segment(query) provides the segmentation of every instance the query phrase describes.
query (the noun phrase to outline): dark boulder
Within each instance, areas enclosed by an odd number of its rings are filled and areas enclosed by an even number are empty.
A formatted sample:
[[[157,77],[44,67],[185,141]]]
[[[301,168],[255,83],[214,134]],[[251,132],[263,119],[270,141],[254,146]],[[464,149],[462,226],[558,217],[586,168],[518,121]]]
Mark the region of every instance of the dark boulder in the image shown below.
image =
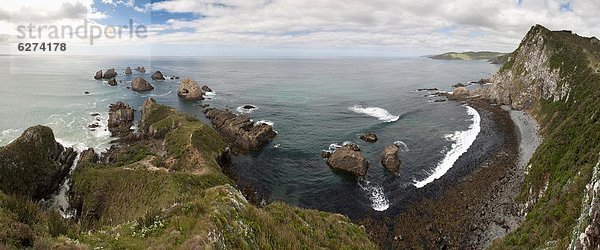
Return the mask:
[[[209,86],[205,85],[203,85],[201,89],[203,90],[201,91],[208,92],[212,92],[212,90]]]
[[[108,85],[113,86],[117,86],[117,82],[115,78],[113,78],[108,81]]]
[[[334,169],[352,174],[356,176],[362,176],[366,175],[369,164],[365,157],[359,150],[357,145],[353,144],[347,144],[336,150],[328,157],[326,161],[327,165]]]
[[[378,139],[376,134],[372,132],[367,132],[369,133],[365,133],[361,135],[360,134],[360,139],[364,141],[373,143],[377,141]]]

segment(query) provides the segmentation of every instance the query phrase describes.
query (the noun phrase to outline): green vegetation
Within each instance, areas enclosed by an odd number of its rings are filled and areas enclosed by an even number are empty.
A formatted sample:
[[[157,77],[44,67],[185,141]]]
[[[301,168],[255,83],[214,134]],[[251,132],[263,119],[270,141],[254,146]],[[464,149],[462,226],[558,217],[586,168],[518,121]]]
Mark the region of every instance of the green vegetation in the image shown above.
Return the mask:
[[[342,215],[297,208],[281,203],[275,203],[259,208],[249,203],[240,192],[233,187],[233,182],[222,173],[215,159],[221,154],[226,145],[215,130],[193,118],[177,112],[163,105],[153,104],[146,107],[142,123],[154,138],[130,142],[111,152],[112,163],[102,164],[93,162],[88,157],[81,159],[72,177],[71,204],[78,212],[78,222],[64,219],[54,212],[45,211],[30,198],[0,193],[0,247],[19,248],[43,248],[143,249],[150,247],[170,249],[209,248],[228,249],[232,248],[255,249],[341,248],[364,249],[376,248],[364,230]]]
[[[56,147],[53,133],[50,128],[43,126],[35,126],[26,130],[23,135],[12,143],[4,147],[0,147],[0,191],[31,197],[37,199],[42,198],[50,193],[56,181],[60,179],[61,166],[52,159]]]
[[[479,52],[471,51],[466,52],[450,52],[438,55],[431,56],[430,58],[434,59],[443,60],[486,60],[491,61],[496,59],[501,56],[505,56],[508,54],[504,53],[487,51],[477,51]]]
[[[591,43],[589,39],[581,37],[565,32],[551,32],[538,25],[531,31],[543,35],[551,69],[560,69],[560,85],[570,85],[569,99],[560,101],[542,100],[533,107],[532,112],[543,127],[544,142],[536,151],[530,162],[531,166],[526,177],[519,199],[523,203],[530,201],[539,193],[543,194],[528,213],[524,222],[517,230],[511,233],[501,241],[495,242],[492,248],[504,249],[518,246],[528,249],[548,247],[566,249],[580,213],[584,188],[591,178],[593,167],[597,162],[600,149],[600,75],[594,73],[595,69],[591,66],[600,60],[600,45]],[[510,70],[519,74],[524,71],[523,67],[512,59],[502,67],[501,71]],[[514,52],[519,53],[523,45]],[[534,38],[528,36],[525,40]]]

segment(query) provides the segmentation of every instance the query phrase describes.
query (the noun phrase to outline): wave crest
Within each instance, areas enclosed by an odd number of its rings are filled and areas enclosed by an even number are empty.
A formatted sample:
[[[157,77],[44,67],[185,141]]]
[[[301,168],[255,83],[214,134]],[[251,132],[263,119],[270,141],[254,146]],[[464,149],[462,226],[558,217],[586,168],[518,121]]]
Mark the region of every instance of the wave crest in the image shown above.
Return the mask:
[[[379,211],[384,211],[388,209],[389,207],[389,201],[385,195],[383,191],[383,187],[375,185],[371,185],[371,182],[365,179],[360,180],[360,178],[358,183],[361,188],[363,190],[368,192],[369,198],[372,202],[371,206],[374,210]]]
[[[468,150],[475,140],[481,130],[480,123],[481,119],[479,113],[473,108],[469,106],[466,106],[468,114],[472,116],[472,123],[466,131],[457,131],[453,134],[447,135],[446,139],[454,141],[450,149],[442,160],[436,167],[429,177],[420,181],[415,181],[414,186],[420,188],[443,176],[454,164],[459,157]]]
[[[401,117],[390,114],[387,110],[379,107],[366,107],[366,108],[361,105],[356,105],[349,108],[352,111],[357,112],[355,113],[365,114],[376,118],[381,121],[388,122],[392,122],[396,121]]]

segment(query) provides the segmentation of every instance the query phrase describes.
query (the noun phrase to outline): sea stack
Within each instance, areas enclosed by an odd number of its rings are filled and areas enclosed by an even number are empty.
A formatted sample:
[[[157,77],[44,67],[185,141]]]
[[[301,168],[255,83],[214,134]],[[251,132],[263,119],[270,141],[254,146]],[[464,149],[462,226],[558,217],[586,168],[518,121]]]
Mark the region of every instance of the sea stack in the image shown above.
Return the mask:
[[[399,147],[396,145],[391,145],[384,148],[383,153],[381,157],[381,163],[384,167],[390,171],[395,173],[399,170],[401,163],[398,157]]]
[[[131,85],[131,89],[135,91],[149,91],[154,89],[154,87],[147,81],[143,78],[142,77],[138,77],[132,81]]]
[[[110,105],[109,110],[108,128],[112,135],[113,136],[123,136],[128,135],[131,131],[131,127],[133,126],[134,116],[135,110],[131,107],[120,101],[116,103]]]
[[[132,69],[128,66],[125,71],[125,75],[131,75],[132,73]]]
[[[157,71],[150,77],[154,80],[165,80],[165,78],[161,72],[159,71]]]
[[[105,72],[104,73],[103,78],[105,79],[109,79],[114,78],[118,75],[117,74],[114,68],[112,68],[110,69]]]
[[[103,76],[103,74],[102,70],[98,70],[100,71],[97,71],[94,77],[95,80],[101,80]]]
[[[357,145],[353,144],[347,144],[336,150],[327,158],[326,162],[331,168],[352,174],[356,176],[362,176],[366,175],[369,164]]]
[[[180,84],[177,93],[179,97],[183,99],[192,101],[195,100],[203,100],[203,94],[204,94],[200,87],[196,81],[190,78],[185,78]]]

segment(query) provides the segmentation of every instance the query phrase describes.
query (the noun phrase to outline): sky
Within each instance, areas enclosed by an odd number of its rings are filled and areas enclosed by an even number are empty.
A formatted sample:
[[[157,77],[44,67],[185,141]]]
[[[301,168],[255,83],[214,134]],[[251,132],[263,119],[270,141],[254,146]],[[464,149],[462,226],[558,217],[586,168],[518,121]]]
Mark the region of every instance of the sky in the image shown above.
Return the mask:
[[[66,42],[70,54],[96,54],[170,56],[418,56],[455,51],[470,51],[485,50],[507,52],[514,50],[532,25],[541,24],[552,30],[568,29],[584,36],[600,36],[600,1],[596,0],[418,0],[311,0],[73,0],[9,0],[9,4],[0,5],[0,54],[17,54],[17,44],[24,42]],[[104,30],[112,26],[126,26],[123,37],[118,39],[109,37],[107,31],[91,43],[89,38],[51,37],[47,28],[40,33],[44,38],[19,37],[21,27],[31,25],[35,28],[51,25],[77,27],[85,23]],[[130,26],[132,30],[142,27],[146,30],[144,38],[129,36]]]

